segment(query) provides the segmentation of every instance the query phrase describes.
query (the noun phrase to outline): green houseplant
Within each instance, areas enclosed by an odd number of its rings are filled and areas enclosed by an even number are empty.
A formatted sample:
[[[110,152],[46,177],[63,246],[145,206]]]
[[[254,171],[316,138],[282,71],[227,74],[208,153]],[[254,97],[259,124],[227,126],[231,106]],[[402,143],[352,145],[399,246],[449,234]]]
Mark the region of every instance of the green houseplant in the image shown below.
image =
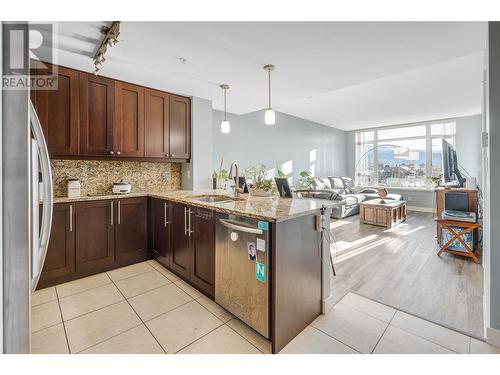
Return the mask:
[[[306,189],[310,188],[310,186],[314,180],[315,177],[314,177],[310,171],[303,171],[299,173],[300,179],[300,184],[302,188]]]
[[[250,195],[257,196],[270,196],[274,189],[273,178],[267,178],[266,166],[262,164],[257,164],[259,165],[252,166],[246,169],[246,176],[248,180],[248,186]]]

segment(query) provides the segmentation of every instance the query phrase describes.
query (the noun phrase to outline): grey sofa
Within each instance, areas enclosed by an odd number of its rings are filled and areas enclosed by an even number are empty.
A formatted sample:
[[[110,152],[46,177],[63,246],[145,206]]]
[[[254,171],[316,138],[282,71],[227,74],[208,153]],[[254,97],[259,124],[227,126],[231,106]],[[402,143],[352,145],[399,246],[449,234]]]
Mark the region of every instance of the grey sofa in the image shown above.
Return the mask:
[[[353,180],[348,177],[333,176],[329,177],[315,177],[308,190],[301,190],[301,196],[305,196],[317,199],[321,199],[341,201],[344,203],[338,207],[334,208],[331,217],[339,219],[354,215],[359,213],[359,204],[364,201],[379,198],[377,188],[360,187],[356,188],[353,185]],[[401,194],[388,194],[385,199],[390,200],[401,200]]]

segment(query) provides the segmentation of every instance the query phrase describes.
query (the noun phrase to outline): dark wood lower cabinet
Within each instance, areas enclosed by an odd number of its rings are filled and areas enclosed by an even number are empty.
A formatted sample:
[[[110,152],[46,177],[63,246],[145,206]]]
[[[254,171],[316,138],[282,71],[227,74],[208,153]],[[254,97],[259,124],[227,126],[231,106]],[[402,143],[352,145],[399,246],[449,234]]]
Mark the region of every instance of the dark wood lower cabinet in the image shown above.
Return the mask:
[[[174,203],[172,213],[172,245],[170,261],[170,268],[182,277],[189,280],[191,273],[191,243],[189,229],[189,225],[190,215],[188,206],[183,204]]]
[[[140,197],[134,198],[120,199],[116,200],[116,204],[115,247],[116,260],[117,266],[134,262],[138,262],[148,258],[148,224],[147,220],[148,214],[148,202],[147,198]]]
[[[76,202],[76,224],[76,270],[80,273],[85,273],[100,272],[108,268],[113,265],[115,261],[114,250],[114,224],[115,226],[114,214],[116,207],[115,201],[104,200]]]
[[[143,197],[108,200],[82,201],[71,203],[55,204],[52,229],[48,253],[39,284],[40,288],[106,271],[145,260],[152,256],[158,259],[162,264],[207,295],[213,298],[215,289],[215,215],[213,211],[159,199]]]
[[[63,281],[75,274],[75,229],[74,222],[75,204],[60,203],[53,206],[53,215],[49,246],[39,282],[40,287],[47,285],[51,282]]]
[[[150,251],[151,255],[159,260],[163,264],[168,267],[170,267],[170,263],[172,243],[172,222],[171,218],[172,204],[169,202],[161,199],[151,198],[150,201],[149,228],[150,242]]]
[[[211,296],[215,296],[215,229],[216,225],[215,218],[215,214],[213,211],[199,208],[192,208],[192,232],[191,236],[192,242],[192,255],[191,282],[202,291]]]

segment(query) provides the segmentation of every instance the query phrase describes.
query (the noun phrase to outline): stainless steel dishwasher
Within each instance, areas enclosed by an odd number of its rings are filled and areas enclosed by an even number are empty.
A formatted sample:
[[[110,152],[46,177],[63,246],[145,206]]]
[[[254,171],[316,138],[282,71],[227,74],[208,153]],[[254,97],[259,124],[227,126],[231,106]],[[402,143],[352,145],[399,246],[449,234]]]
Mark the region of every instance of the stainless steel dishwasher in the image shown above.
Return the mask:
[[[265,337],[269,338],[269,256],[269,223],[265,221],[260,221],[244,217],[218,213],[216,231],[216,264],[215,287],[215,301]]]

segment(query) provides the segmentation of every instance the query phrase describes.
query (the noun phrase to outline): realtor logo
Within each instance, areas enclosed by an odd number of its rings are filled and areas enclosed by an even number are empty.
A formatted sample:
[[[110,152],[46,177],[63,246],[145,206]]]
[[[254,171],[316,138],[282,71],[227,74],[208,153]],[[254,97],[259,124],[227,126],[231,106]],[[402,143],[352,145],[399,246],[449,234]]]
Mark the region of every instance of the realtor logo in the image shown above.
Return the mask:
[[[35,90],[57,90],[57,75],[56,66],[51,65],[56,63],[55,58],[53,24],[47,23],[30,23],[20,22],[18,23],[3,23],[2,28],[2,41],[4,54],[2,64],[3,77],[2,78],[2,89],[21,90],[28,88]]]

